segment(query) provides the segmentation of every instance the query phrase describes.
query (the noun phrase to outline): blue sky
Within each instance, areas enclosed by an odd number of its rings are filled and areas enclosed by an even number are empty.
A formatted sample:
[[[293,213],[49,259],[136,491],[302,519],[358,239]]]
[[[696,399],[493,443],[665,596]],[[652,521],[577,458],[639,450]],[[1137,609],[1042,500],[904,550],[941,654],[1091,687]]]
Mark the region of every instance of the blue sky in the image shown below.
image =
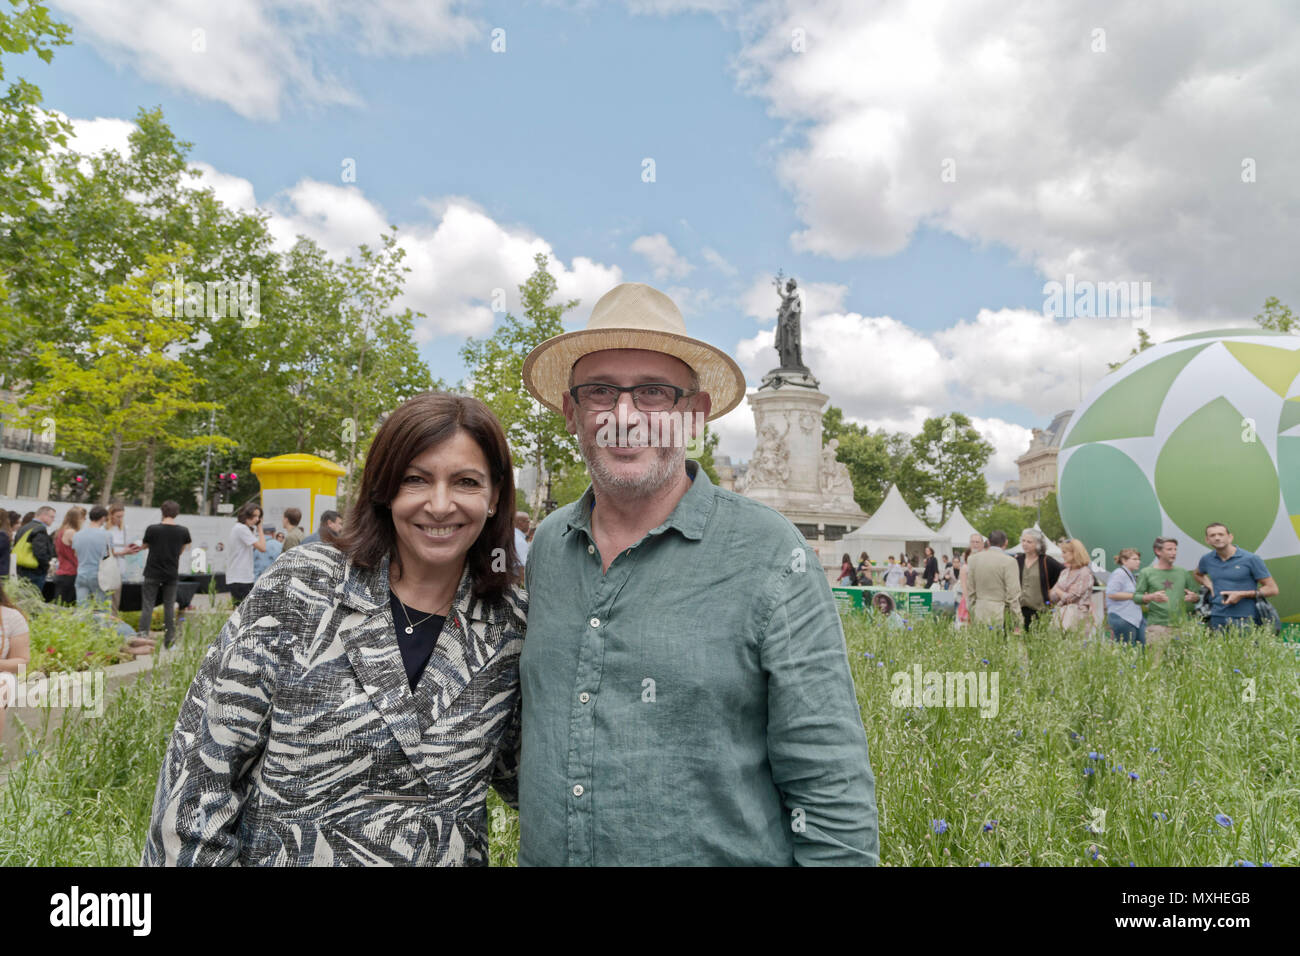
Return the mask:
[[[616,281],[646,281],[670,292],[683,308],[689,330],[736,354],[753,386],[776,358],[769,346],[777,299],[766,280],[780,267],[808,289],[805,355],[835,405],[872,426],[915,428],[924,417],[955,408],[970,414],[999,450],[987,474],[999,485],[1034,428],[1069,406],[1137,341],[1131,322],[1044,317],[1043,282],[1069,271],[1092,280],[1152,279],[1157,340],[1192,329],[1245,324],[1267,295],[1294,292],[1297,279],[1277,251],[1277,223],[1261,230],[1263,212],[1295,199],[1296,185],[1263,179],[1243,194],[1235,157],[1258,152],[1275,169],[1298,149],[1281,118],[1292,107],[1296,18],[1281,7],[1262,7],[1225,42],[1219,12],[1154,4],[1141,14],[1103,3],[1088,16],[1048,3],[1021,17],[1015,46],[994,26],[1016,3],[912,4],[673,2],[484,4],[382,0],[353,7],[328,0],[183,0],[163,8],[130,0],[58,0],[54,13],[74,25],[74,46],[58,50],[50,67],[28,57],[12,70],[41,85],[47,105],[75,119],[83,149],[120,144],[138,107],[158,105],[221,197],[270,209],[284,239],[304,231],[340,254],[396,222],[416,268],[408,303],[426,312],[420,347],[434,374],[454,381],[464,373],[456,353],[466,334],[489,331],[491,289],[516,290],[538,248],[556,256],[562,294],[584,300],[571,325]],[[743,406],[719,423],[724,451],[745,459],[753,445],[752,418]],[[1195,44],[1185,57],[1163,50],[1135,68],[1161,16]],[[1252,94],[1223,104],[1214,84],[1235,71]],[[1200,231],[1233,240],[1227,252],[1190,241]],[[955,158],[957,182],[940,182],[940,161]],[[342,159],[356,159],[356,183],[340,181]],[[656,182],[641,181],[642,158],[654,158]],[[492,52],[494,28],[505,29],[505,52]],[[1244,266],[1222,281],[1206,277],[1237,262]],[[194,28],[204,29],[204,52],[191,50]],[[806,48],[795,53],[788,39],[802,29]],[[1093,21],[1108,24],[1099,51]]]

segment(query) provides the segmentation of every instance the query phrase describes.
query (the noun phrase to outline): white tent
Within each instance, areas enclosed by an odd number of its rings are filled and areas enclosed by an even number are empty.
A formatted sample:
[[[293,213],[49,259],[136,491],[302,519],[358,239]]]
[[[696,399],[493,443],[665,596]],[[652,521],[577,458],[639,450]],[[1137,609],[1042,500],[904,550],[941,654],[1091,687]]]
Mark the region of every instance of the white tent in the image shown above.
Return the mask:
[[[1047,546],[1047,554],[1051,557],[1059,561],[1063,561],[1063,553],[1058,545],[1044,534]],[[1015,546],[1007,549],[1008,553],[1014,555],[1020,554],[1023,551],[1017,539]],[[1036,522],[1031,528],[1042,534],[1041,529]]]
[[[921,558],[925,546],[931,546],[938,555],[951,547],[951,540],[944,534],[932,530],[913,513],[895,486],[891,486],[884,500],[864,525],[843,537],[839,545],[840,551],[849,553],[855,562],[862,551],[867,552],[873,563],[883,563],[891,553],[897,557],[906,554]]]
[[[939,530],[938,534],[945,536],[949,541],[953,549],[969,549],[970,536],[980,534],[969,522],[962,513],[958,506]]]

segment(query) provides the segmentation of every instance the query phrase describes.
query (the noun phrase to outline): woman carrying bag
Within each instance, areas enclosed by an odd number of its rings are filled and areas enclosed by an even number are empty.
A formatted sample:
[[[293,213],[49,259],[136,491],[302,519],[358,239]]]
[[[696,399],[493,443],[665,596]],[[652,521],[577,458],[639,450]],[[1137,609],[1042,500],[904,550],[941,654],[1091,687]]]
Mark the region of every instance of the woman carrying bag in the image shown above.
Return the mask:
[[[1066,570],[1061,573],[1056,583],[1049,591],[1049,600],[1052,606],[1052,621],[1055,626],[1066,632],[1081,625],[1091,626],[1093,619],[1091,599],[1093,582],[1089,556],[1081,541],[1077,539],[1071,539],[1062,546]]]

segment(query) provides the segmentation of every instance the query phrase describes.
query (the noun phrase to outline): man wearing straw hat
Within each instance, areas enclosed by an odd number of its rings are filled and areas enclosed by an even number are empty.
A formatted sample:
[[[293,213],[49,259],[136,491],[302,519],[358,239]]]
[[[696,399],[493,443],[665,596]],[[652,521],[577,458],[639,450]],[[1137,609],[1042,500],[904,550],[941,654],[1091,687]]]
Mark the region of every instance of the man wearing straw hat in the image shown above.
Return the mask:
[[[702,441],[703,422],[734,409],[746,394],[743,373],[724,352],[687,335],[681,313],[666,295],[641,283],[619,284],[596,303],[586,329],[556,336],[536,348],[523,363],[523,381],[535,399],[564,416],[588,466],[593,484],[579,500],[549,515],[536,531],[526,566],[530,624],[520,662],[523,712],[519,793],[521,865],[761,865],[877,863],[878,841],[874,782],[838,614],[818,559],[789,520],[764,505],[714,486],[697,461],[687,460],[686,443]]]

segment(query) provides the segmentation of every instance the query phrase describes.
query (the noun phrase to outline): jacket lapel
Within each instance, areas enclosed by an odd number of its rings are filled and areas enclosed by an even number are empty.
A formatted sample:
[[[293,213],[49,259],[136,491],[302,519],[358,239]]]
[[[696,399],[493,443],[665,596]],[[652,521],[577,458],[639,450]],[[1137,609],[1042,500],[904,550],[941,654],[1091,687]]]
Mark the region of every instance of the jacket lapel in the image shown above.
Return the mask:
[[[337,613],[341,615],[336,632],[367,695],[414,766],[420,767],[420,740],[427,726],[418,718],[416,702],[411,695],[397,640],[388,599],[388,559],[384,558],[377,570],[360,569],[348,561]]]
[[[496,621],[500,611],[472,598],[472,581],[468,565],[463,573],[449,614],[413,695],[410,689],[389,605],[388,562],[386,557],[377,570],[358,569],[349,563],[347,575],[342,583],[337,633],[371,703],[377,709],[409,759],[431,785],[435,783],[420,759],[421,739],[490,660],[504,629],[483,626]]]
[[[445,715],[451,705],[492,658],[496,640],[500,638],[500,629],[484,626],[496,621],[496,614],[472,596],[472,579],[467,565],[438,640],[415,690],[416,708],[423,732]]]

